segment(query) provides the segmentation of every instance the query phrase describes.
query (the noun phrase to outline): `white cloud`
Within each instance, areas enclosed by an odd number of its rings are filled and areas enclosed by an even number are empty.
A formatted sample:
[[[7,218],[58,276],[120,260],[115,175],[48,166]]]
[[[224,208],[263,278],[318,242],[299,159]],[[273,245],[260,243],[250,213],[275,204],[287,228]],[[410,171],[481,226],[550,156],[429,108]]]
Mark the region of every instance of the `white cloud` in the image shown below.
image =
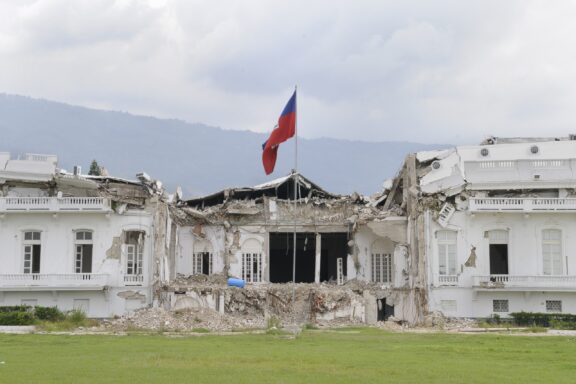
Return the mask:
[[[309,137],[327,136],[360,140],[405,140],[431,142],[476,142],[485,135],[558,135],[575,131],[571,107],[576,95],[576,48],[571,39],[576,33],[576,5],[574,1],[475,1],[439,0],[432,2],[412,1],[328,0],[283,2],[258,0],[233,1],[186,0],[74,0],[5,1],[0,2],[0,91],[59,100],[72,103],[207,123],[231,129],[270,130],[295,84],[299,84],[300,134]]]

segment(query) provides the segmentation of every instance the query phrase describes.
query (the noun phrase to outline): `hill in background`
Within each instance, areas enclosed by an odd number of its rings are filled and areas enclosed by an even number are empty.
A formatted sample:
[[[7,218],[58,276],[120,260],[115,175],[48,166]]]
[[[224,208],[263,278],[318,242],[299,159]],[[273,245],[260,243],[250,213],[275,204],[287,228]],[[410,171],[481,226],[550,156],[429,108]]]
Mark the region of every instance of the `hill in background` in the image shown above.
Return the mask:
[[[127,113],[97,110],[20,96],[0,94],[0,131],[2,136],[0,150],[15,153],[41,153],[58,155],[60,168],[71,170],[74,165],[81,165],[86,174],[91,161],[95,159],[114,176],[133,179],[136,173],[144,171],[154,178],[161,180],[171,193],[180,184],[186,197],[208,194],[228,187],[256,185],[287,174],[294,166],[294,139],[281,146],[274,175],[265,176],[261,162],[261,147],[268,135],[245,131],[229,130],[176,120],[132,115]],[[394,176],[406,155],[411,152],[446,147],[439,145],[429,145],[407,142],[365,142],[323,138],[310,140],[298,138],[299,166],[300,172],[330,192],[344,194],[356,191],[367,195],[379,191],[384,180]]]

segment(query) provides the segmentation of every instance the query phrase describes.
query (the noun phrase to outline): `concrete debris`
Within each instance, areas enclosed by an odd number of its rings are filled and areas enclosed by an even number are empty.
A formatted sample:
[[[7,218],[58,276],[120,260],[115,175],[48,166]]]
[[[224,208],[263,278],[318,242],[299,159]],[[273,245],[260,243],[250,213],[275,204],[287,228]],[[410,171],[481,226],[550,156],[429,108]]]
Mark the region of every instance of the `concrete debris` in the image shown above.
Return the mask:
[[[423,193],[428,194],[432,194],[442,192],[447,195],[453,195],[460,192],[465,184],[463,172],[460,167],[460,157],[457,152],[454,152],[442,160],[435,160],[432,164],[430,172],[420,178],[420,187]]]
[[[312,324],[324,327],[364,324],[364,316],[363,311],[353,312],[363,300],[362,291],[366,289],[378,290],[375,286],[360,281],[348,282],[345,287],[326,284],[317,285],[313,284],[270,284],[259,286],[253,286],[243,289],[222,287],[221,281],[211,281],[206,284],[199,281],[199,275],[188,278],[179,277],[178,283],[189,282],[190,286],[181,288],[177,291],[164,292],[164,304],[159,307],[138,310],[117,319],[103,322],[101,327],[103,331],[147,330],[152,331],[191,331],[203,329],[215,332],[236,330],[265,329],[271,319],[284,328]],[[209,301],[201,299],[214,296],[224,298],[215,302],[223,303],[223,308],[210,308],[205,304]],[[176,308],[165,308],[176,302],[188,301],[189,305]]]
[[[174,311],[166,310],[162,308],[149,308],[139,310],[114,320],[103,322],[101,327],[103,331],[112,331],[117,332],[134,330],[153,331],[173,331],[177,332],[210,331],[214,332],[256,329],[262,329],[266,327],[266,320],[262,317],[237,316],[223,315],[209,308],[189,309]]]
[[[444,316],[441,312],[433,312],[428,314],[427,314],[424,319],[423,325],[426,327],[430,328],[435,327],[441,328],[443,329],[447,322],[446,318]]]
[[[447,227],[451,218],[456,210],[456,208],[451,204],[447,202],[442,206],[442,207],[438,215],[438,222],[443,228]]]
[[[194,284],[202,284],[203,286],[218,287],[223,287],[227,286],[227,276],[221,272],[217,274],[207,275],[201,274],[189,275],[177,274],[175,279],[171,281],[170,285],[174,290],[178,290],[182,287],[186,287],[190,286]]]
[[[309,197],[295,208],[293,202],[287,200],[277,199],[265,196],[254,200],[229,200],[204,206],[201,210],[190,205],[182,205],[176,214],[179,225],[195,225],[199,220],[213,224],[232,225],[240,225],[259,220],[264,222],[270,219],[279,220],[286,220],[296,217],[304,223],[331,222],[343,221],[348,218],[354,218],[361,224],[376,218],[383,218],[404,213],[398,205],[389,210],[382,210],[377,207],[386,199],[387,194],[382,194],[369,198],[354,193],[349,196],[332,197],[314,196]],[[192,200],[187,204],[198,204],[198,200]]]
[[[425,163],[429,162],[433,160],[440,160],[445,158],[452,154],[452,153],[456,151],[452,148],[450,149],[442,150],[424,151],[418,152],[416,155],[417,160],[421,163]]]
[[[333,324],[360,324],[365,322],[365,313],[367,306],[363,292],[371,292],[369,297],[383,297],[393,294],[381,290],[379,285],[351,279],[342,286],[331,284],[267,284],[247,286],[243,289],[225,286],[224,276],[217,277],[197,275],[190,277],[180,277],[160,294],[162,298],[161,306],[169,312],[176,311],[191,310],[198,314],[200,309],[206,309],[210,315],[215,312],[231,319],[228,325],[234,328],[239,320],[246,327],[248,323],[258,327],[266,323],[267,319],[274,317],[282,326],[293,325],[314,324],[326,326]],[[223,330],[222,319],[214,330]],[[204,321],[203,327],[214,329]]]

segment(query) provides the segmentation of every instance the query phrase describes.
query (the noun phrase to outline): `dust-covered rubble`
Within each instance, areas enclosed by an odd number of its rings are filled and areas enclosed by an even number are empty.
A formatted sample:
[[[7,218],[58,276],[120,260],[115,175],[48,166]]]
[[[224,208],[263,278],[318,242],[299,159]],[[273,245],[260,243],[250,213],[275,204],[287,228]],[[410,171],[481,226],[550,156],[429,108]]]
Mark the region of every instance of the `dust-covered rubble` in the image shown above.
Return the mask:
[[[245,330],[266,328],[266,322],[264,318],[260,317],[224,315],[208,308],[190,309],[174,311],[166,310],[162,308],[150,308],[146,309],[141,309],[129,314],[113,320],[103,320],[101,327],[102,331],[124,332],[127,331],[168,331],[177,332],[212,331],[210,332]]]

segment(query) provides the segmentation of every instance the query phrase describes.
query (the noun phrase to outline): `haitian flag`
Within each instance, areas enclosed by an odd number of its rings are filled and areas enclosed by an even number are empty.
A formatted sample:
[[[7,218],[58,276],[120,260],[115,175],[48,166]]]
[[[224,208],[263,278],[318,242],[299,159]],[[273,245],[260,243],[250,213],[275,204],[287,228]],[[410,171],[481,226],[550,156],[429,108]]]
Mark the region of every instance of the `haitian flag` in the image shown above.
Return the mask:
[[[267,176],[272,173],[274,169],[277,156],[278,145],[287,140],[295,135],[296,127],[296,90],[294,93],[286,105],[278,120],[278,123],[268,139],[263,145],[263,150],[262,159],[265,172]]]

